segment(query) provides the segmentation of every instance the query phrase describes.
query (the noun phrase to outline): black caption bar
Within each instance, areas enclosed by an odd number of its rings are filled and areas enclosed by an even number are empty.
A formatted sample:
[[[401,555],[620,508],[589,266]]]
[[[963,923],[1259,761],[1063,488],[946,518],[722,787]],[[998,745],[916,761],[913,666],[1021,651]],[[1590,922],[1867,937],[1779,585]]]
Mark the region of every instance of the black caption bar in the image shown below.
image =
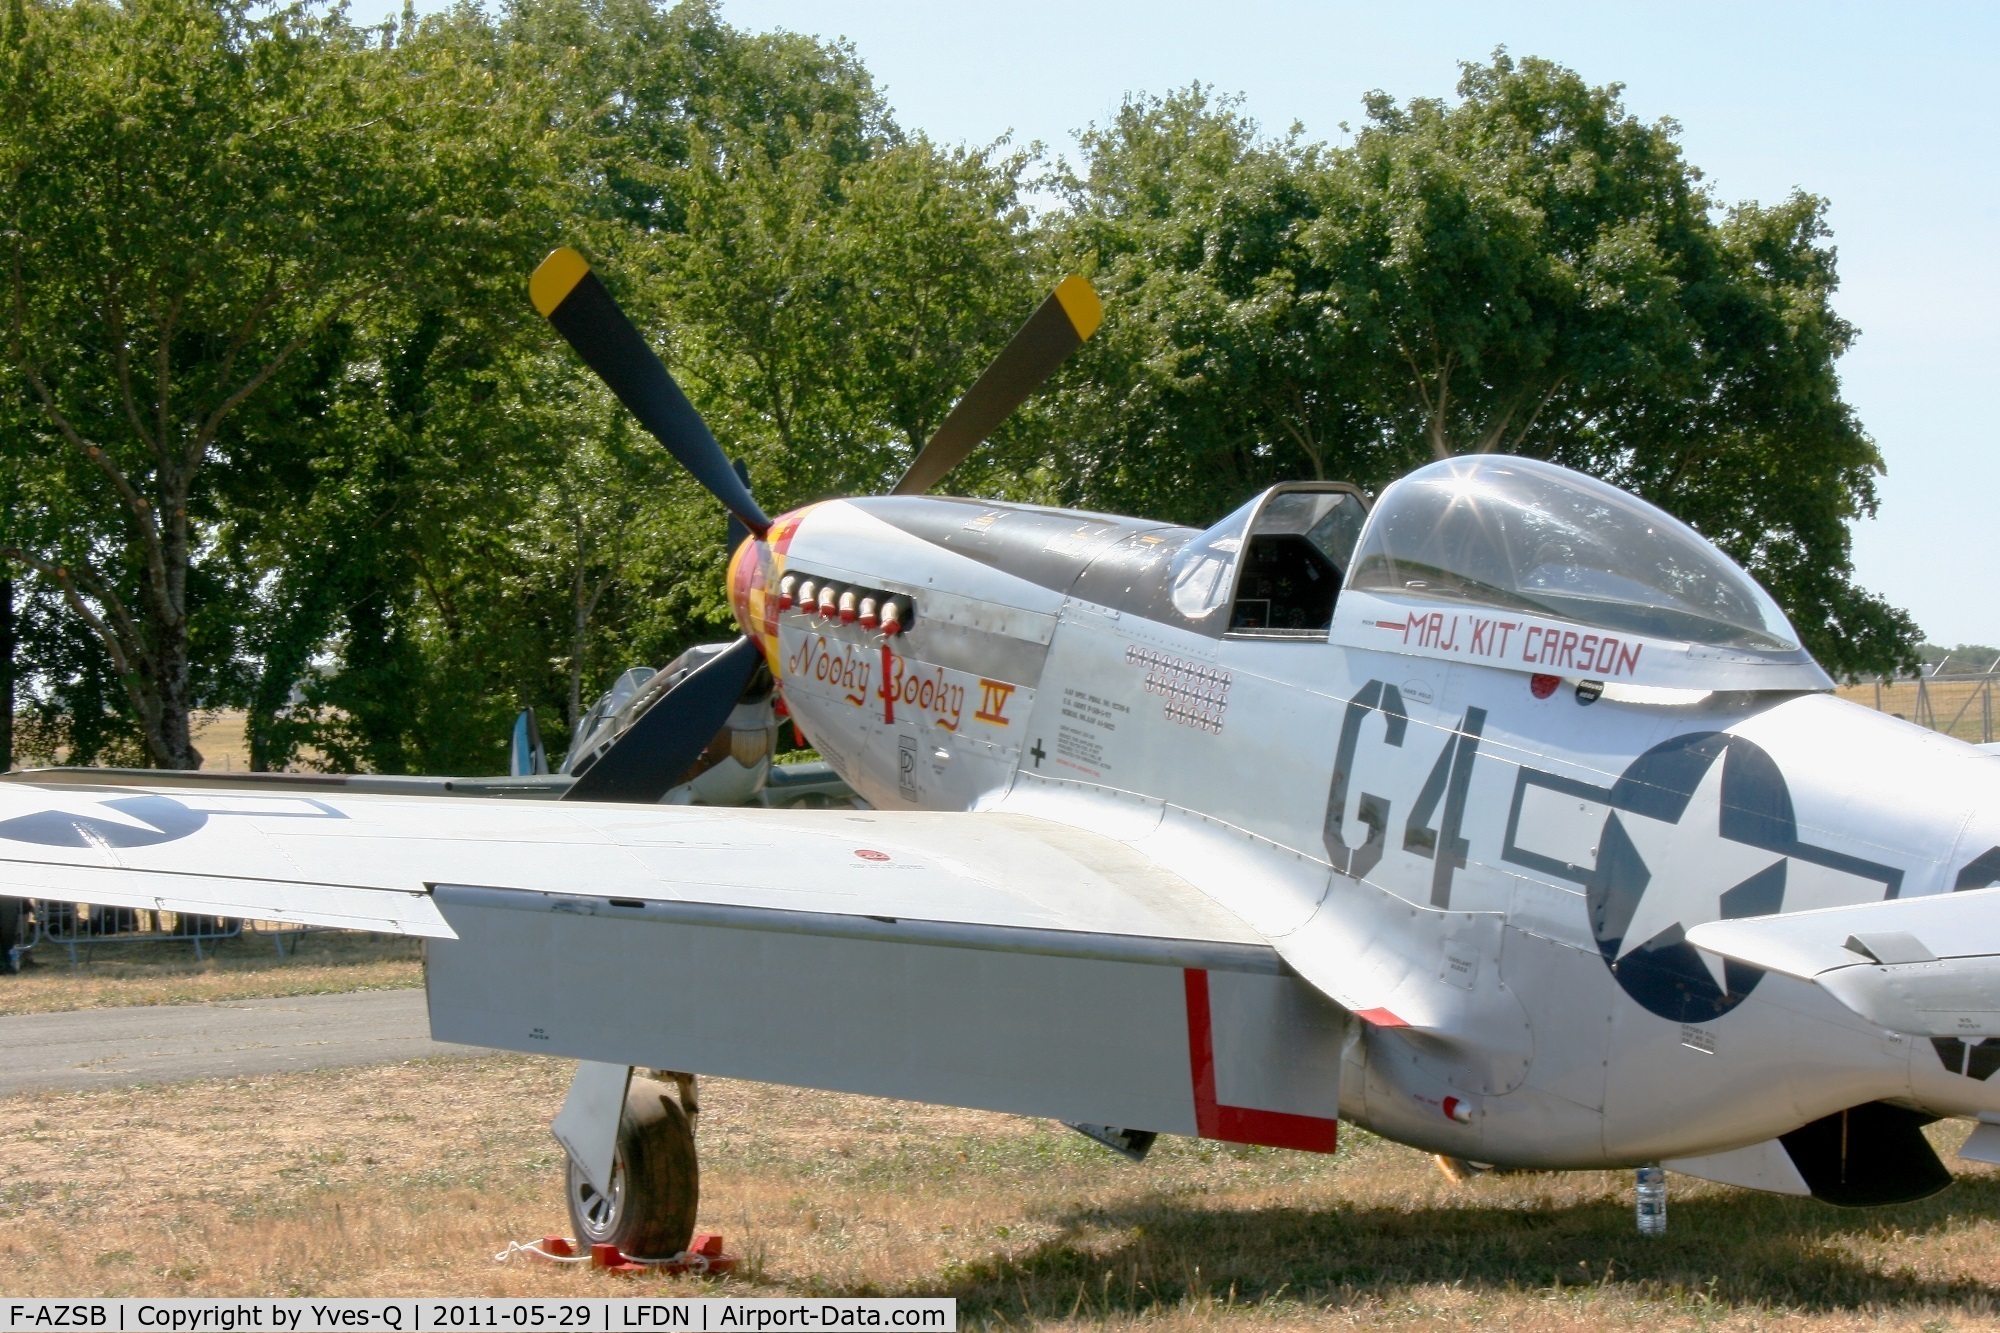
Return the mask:
[[[377,1299],[373,1298],[0,1300],[0,1333],[78,1329],[81,1333],[432,1333],[477,1330],[574,1330],[578,1333],[670,1333],[674,1330],[754,1331],[812,1329],[903,1329],[956,1332],[958,1303],[952,1298],[776,1298],[760,1299],[702,1298],[470,1299]]]

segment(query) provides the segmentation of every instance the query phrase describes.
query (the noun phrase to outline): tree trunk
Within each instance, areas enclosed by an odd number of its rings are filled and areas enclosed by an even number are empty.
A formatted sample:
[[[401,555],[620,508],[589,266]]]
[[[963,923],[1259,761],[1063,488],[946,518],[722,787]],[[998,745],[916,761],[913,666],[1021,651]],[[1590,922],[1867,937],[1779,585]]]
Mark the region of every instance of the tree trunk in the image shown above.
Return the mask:
[[[15,687],[16,676],[15,655],[16,647],[14,589],[12,578],[0,573],[0,772],[11,770],[13,762],[13,733],[16,704]],[[10,941],[0,938],[0,949],[4,949]]]
[[[191,662],[186,591],[191,552],[186,520],[186,486],[165,478],[162,490],[161,560],[164,566],[163,585],[150,587],[143,603],[153,644],[151,659],[155,673],[142,704],[146,735],[153,765],[162,769],[193,770],[201,768],[202,757],[191,740],[192,711]]]
[[[581,554],[573,579],[572,609],[573,617],[569,671],[568,723],[572,749],[577,739],[577,729],[582,713],[581,693],[584,664],[584,653],[587,643],[587,617],[584,610],[583,586],[585,577]]]
[[[172,634],[162,632],[163,641],[158,654],[160,678],[157,682],[157,712],[153,734],[149,737],[154,749],[154,763],[160,768],[193,770],[201,768],[202,756],[192,743],[191,730],[193,704],[190,687],[189,654],[185,624],[183,619]]]

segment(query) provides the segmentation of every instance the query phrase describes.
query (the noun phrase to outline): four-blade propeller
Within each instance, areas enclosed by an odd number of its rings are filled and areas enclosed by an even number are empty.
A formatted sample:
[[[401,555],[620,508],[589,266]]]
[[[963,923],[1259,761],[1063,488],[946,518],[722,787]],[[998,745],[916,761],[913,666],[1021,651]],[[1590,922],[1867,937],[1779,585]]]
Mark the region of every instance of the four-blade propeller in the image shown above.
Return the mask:
[[[529,279],[531,301],[649,432],[711,492],[752,537],[763,538],[772,524],[753,498],[740,465],[734,466],[679,386],[579,252],[566,247],[550,253]],[[585,771],[563,799],[657,802],[705,749],[755,678],[761,657],[746,636],[668,691]],[[1072,274],[1060,283],[953,408],[890,493],[900,495],[921,494],[937,484],[1095,332],[1102,319],[1102,306],[1086,279]]]

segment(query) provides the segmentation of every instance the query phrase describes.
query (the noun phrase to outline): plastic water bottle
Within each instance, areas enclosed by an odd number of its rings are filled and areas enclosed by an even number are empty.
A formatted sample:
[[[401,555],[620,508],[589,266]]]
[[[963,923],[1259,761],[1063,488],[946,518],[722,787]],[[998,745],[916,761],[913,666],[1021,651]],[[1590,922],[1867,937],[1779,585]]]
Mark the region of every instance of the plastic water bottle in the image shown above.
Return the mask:
[[[1656,1166],[1643,1166],[1636,1170],[1636,1220],[1640,1235],[1657,1236],[1665,1234],[1667,1222],[1666,1176],[1663,1168]]]

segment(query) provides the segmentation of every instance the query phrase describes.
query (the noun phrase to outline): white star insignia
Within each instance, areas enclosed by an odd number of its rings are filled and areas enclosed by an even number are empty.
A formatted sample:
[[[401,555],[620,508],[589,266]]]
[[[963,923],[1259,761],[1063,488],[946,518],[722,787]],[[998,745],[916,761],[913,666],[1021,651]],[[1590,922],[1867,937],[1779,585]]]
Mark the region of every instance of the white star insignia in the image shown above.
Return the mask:
[[[1722,778],[1726,761],[1719,755],[1711,764],[1676,824],[1621,810],[1615,815],[1649,871],[1647,886],[1620,943],[1620,959],[1677,924],[1684,930],[1722,918],[1722,896],[1788,857],[1720,836]],[[1700,955],[1719,989],[1726,992],[1722,958],[1704,953]]]
[[[1877,900],[1884,890],[1882,882],[1722,837],[1720,830],[1722,781],[1726,757],[1720,755],[1710,765],[1677,822],[1672,823],[1625,811],[1614,814],[1650,873],[1646,888],[1619,945],[1619,960],[1678,924],[1683,931],[1722,918],[1722,897],[1781,862],[1786,865],[1784,898],[1778,910],[1797,911]],[[1702,951],[1700,955],[1720,991],[1727,992],[1722,958]]]

